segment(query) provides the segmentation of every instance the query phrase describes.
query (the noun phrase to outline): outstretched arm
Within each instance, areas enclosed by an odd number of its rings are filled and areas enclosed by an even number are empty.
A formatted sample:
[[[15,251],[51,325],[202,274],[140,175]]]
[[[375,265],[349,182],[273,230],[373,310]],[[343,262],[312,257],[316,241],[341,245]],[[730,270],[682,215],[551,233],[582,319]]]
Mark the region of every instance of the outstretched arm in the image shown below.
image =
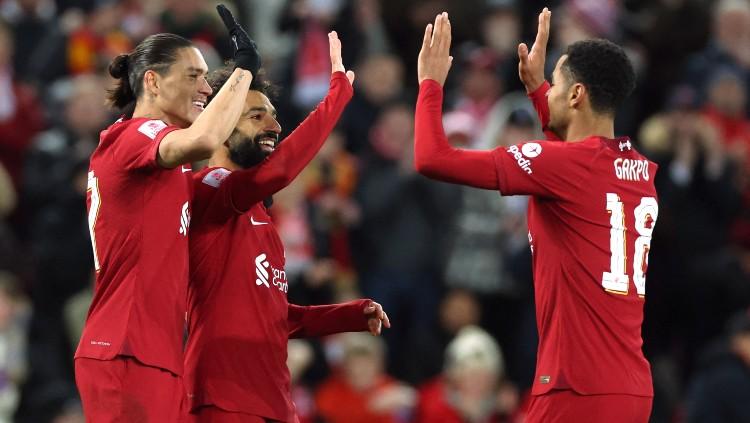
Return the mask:
[[[379,335],[383,326],[390,329],[390,323],[387,315],[380,304],[368,299],[363,299],[340,304],[313,306],[300,306],[292,304],[288,304],[288,316],[289,338],[317,337],[344,332],[368,331],[374,335]]]
[[[309,116],[292,132],[264,162],[250,169],[233,172],[226,182],[233,207],[239,212],[245,212],[255,204],[284,188],[293,181],[318,152],[336,124],[340,116],[353,94],[352,84],[355,77],[353,71],[345,71],[341,57],[341,45],[336,32],[330,32],[329,38],[332,69],[331,84],[327,96]]]
[[[549,108],[546,95],[550,87],[549,83],[544,79],[544,70],[546,55],[546,49],[549,37],[551,13],[546,7],[539,15],[538,22],[538,29],[535,41],[530,51],[525,43],[520,43],[518,47],[519,65],[519,76],[525,87],[528,95],[538,115],[547,140],[560,140],[560,138],[552,131],[548,127],[550,116]]]
[[[446,12],[436,16],[434,27],[431,23],[427,25],[418,61],[418,75],[420,87],[415,116],[415,167],[418,172],[433,179],[487,189],[498,189],[495,163],[492,151],[475,151],[459,149],[450,146],[444,132],[442,121],[443,86],[452,61],[449,51],[451,38],[449,20]]]

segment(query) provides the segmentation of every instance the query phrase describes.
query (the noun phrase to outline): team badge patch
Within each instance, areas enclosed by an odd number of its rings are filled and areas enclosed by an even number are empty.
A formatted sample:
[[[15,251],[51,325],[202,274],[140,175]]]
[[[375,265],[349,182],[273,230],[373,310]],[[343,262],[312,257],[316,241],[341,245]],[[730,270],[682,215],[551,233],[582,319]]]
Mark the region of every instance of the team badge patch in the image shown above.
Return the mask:
[[[158,133],[168,125],[160,120],[151,120],[143,123],[137,130],[142,133],[151,139],[155,139]]]
[[[232,171],[222,168],[217,168],[205,175],[202,181],[205,184],[213,187],[218,188],[222,182]]]
[[[529,142],[522,145],[521,150],[524,156],[530,158],[534,158],[540,155],[542,151],[542,148],[540,144],[533,142]]]

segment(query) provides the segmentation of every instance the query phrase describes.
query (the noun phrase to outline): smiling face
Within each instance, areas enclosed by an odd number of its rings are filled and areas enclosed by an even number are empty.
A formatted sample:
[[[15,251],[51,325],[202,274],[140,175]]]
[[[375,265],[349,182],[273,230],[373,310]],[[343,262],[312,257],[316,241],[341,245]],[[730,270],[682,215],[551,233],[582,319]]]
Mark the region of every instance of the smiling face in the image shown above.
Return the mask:
[[[157,108],[163,112],[168,123],[182,127],[188,127],[204,109],[208,96],[213,92],[206,79],[208,68],[206,62],[198,49],[193,47],[186,47],[178,50],[176,55],[177,59],[163,74],[153,71],[147,71],[145,77],[147,81],[147,89],[153,94]],[[149,78],[153,81],[150,85]]]
[[[267,96],[258,91],[250,90],[247,96],[241,117],[236,127],[225,144],[228,149],[230,160],[242,168],[248,168],[258,164],[275,150],[281,129],[276,117],[276,111]]]

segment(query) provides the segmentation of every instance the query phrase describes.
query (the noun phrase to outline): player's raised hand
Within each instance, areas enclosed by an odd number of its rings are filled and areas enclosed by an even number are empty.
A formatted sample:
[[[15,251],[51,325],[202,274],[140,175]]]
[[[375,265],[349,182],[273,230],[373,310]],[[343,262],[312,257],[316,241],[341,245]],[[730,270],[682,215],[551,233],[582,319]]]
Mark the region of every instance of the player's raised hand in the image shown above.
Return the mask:
[[[519,77],[525,86],[527,93],[531,93],[541,86],[544,82],[544,69],[546,54],[546,49],[549,37],[551,12],[546,6],[539,15],[538,22],[538,29],[535,41],[530,51],[525,43],[520,43],[518,47],[519,65]]]
[[[383,325],[387,328],[391,327],[387,314],[379,303],[372,301],[362,310],[367,319],[368,327],[369,332],[373,335],[380,335]]]
[[[231,37],[233,43],[234,61],[237,67],[250,71],[253,76],[256,76],[258,71],[261,67],[262,61],[255,42],[250,37],[247,33],[237,21],[231,12],[222,4],[216,6],[217,11],[221,18]]]
[[[419,54],[418,61],[418,79],[419,83],[426,79],[432,79],[438,82],[441,86],[444,85],[447,75],[452,63],[453,57],[449,55],[451,40],[451,27],[447,11],[437,15],[434,24],[428,24],[425,30],[422,47]]]
[[[339,39],[336,30],[328,33],[330,56],[332,68],[332,73],[338,71],[345,72],[350,84],[352,84],[355,78],[354,72],[350,70],[346,71],[342,61],[341,48],[341,42]]]

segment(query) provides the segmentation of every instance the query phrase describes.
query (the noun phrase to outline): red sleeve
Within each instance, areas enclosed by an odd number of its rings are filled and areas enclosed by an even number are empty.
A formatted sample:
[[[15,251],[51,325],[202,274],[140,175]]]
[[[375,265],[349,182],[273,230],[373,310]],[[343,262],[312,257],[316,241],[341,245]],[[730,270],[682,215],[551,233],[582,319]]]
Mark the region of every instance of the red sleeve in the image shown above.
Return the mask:
[[[233,206],[237,212],[245,212],[254,205],[287,186],[315,156],[336,124],[343,110],[353,95],[352,87],[344,72],[337,72],[332,75],[328,94],[318,106],[278,147],[267,159],[257,166],[247,169],[233,172],[221,186],[229,192]]]
[[[571,144],[555,141],[529,141],[506,147],[497,148],[494,152],[497,169],[499,190],[504,195],[532,195],[544,198],[565,199],[575,195],[577,186],[585,186],[582,179],[586,169],[580,156],[585,153]]]
[[[355,332],[368,330],[367,321],[363,311],[366,306],[372,301],[368,299],[362,299],[341,304],[312,306],[300,306],[292,304],[288,304],[288,316],[289,338],[319,337],[342,332]]]
[[[549,83],[545,80],[541,86],[531,93],[528,96],[532,103],[534,108],[537,112],[540,121],[542,125],[542,129],[547,140],[556,141],[560,141],[560,138],[548,127],[550,118],[550,114],[547,96],[547,93],[551,87]]]
[[[465,150],[452,147],[448,142],[442,124],[442,112],[443,94],[442,87],[434,80],[426,79],[420,84],[419,95],[416,106],[415,121],[415,167],[418,172],[430,178],[453,183],[488,189],[498,189],[497,178],[492,151],[483,151]]]
[[[143,120],[139,119],[133,121],[118,139],[114,142],[114,155],[123,168],[131,171],[146,168],[154,169],[160,167],[157,160],[158,149],[161,141],[167,134],[180,128],[173,126],[169,126],[161,120]]]

